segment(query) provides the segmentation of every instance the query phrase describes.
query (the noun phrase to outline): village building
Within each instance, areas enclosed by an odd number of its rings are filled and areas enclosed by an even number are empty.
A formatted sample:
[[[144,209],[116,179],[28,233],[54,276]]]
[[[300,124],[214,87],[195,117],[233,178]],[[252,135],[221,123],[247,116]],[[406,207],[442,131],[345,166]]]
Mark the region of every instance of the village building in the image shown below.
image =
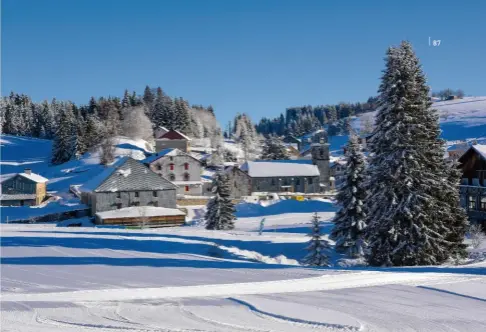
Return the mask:
[[[486,231],[486,145],[472,145],[459,159],[460,167],[463,173],[460,185],[460,190],[461,204],[467,212],[470,222],[481,224]]]
[[[319,170],[317,166],[309,163],[295,163],[288,161],[265,161],[249,161],[242,165],[240,169],[248,174],[251,179],[251,188],[252,192],[271,192],[275,193],[284,192],[317,193],[321,191]]]
[[[301,139],[298,138],[292,135],[286,135],[283,139],[282,141],[288,145],[292,146],[297,150],[299,151],[301,148],[302,143]]]
[[[44,200],[46,196],[46,187],[47,179],[31,171],[31,169],[25,169],[23,173],[18,173],[10,177],[5,178],[1,183],[0,204],[2,206],[33,206],[41,204]]]
[[[200,161],[189,154],[175,148],[170,148],[162,150],[143,160],[142,162],[149,167],[152,171],[169,180],[178,187],[177,193],[180,195],[187,195],[198,196],[202,195],[201,166],[201,161]]]
[[[170,130],[166,131],[166,128],[162,127],[158,127],[156,131],[157,133],[155,137],[155,143],[156,153],[166,149],[178,149],[186,153],[190,152],[190,143],[191,139],[187,136],[176,130]]]
[[[130,207],[96,213],[95,218],[95,224],[112,225],[137,225],[143,227],[159,227],[180,226],[185,223],[185,213],[178,209],[172,208],[167,208],[151,206],[141,206],[137,207]]]
[[[231,192],[231,197],[237,199],[241,198],[244,196],[250,196],[252,192],[252,179],[249,174],[245,172],[236,166],[225,166],[224,169],[225,174],[228,175]]]
[[[331,189],[338,189],[345,183],[346,177],[346,168],[347,162],[343,159],[339,159],[330,163],[330,171],[331,181],[330,185]]]
[[[124,157],[119,159],[113,164],[107,167],[98,175],[78,188],[82,202],[90,207],[91,216],[95,216],[99,213],[133,207],[135,208],[146,206],[159,207],[172,209],[176,209],[176,185],[157,174],[138,161],[129,157]],[[134,223],[144,219],[142,215],[137,221],[137,219],[130,221]],[[166,216],[162,214],[158,216],[160,221]],[[97,221],[101,222],[103,218],[98,218]],[[151,220],[157,220],[156,217]]]
[[[471,145],[466,141],[464,140],[452,145],[447,148],[447,155],[448,159],[452,161],[456,161],[468,150]],[[471,143],[474,144],[474,142]]]

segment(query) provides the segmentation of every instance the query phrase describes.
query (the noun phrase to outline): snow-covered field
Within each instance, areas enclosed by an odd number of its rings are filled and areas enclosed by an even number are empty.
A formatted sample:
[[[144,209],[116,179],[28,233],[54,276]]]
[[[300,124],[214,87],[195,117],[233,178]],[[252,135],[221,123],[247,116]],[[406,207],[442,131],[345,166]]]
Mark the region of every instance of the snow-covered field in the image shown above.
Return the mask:
[[[261,217],[239,218],[233,231],[208,231],[198,226],[147,230],[104,229],[100,228],[57,228],[52,225],[2,225],[1,260],[1,331],[271,331],[483,331],[486,324],[486,262],[457,266],[380,269],[365,268],[343,269],[314,269],[300,266],[298,262],[305,254],[305,233],[309,228],[310,212],[266,216],[264,234],[257,235]],[[323,222],[323,232],[328,233],[331,227],[330,222]],[[333,212],[321,212],[322,219],[331,219]]]

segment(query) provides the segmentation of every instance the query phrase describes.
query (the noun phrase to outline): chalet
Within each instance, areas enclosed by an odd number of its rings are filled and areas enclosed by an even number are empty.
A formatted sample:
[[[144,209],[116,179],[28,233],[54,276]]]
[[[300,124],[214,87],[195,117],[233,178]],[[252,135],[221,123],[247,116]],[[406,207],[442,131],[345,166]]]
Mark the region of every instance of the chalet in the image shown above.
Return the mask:
[[[471,223],[480,223],[486,230],[486,145],[481,145],[477,144],[470,147],[458,160],[463,173],[460,185],[461,204],[466,210]]]
[[[249,161],[242,165],[240,169],[248,174],[251,179],[251,190],[258,192],[289,192],[316,193],[320,192],[320,175],[318,167],[309,163],[299,163],[292,161]]]
[[[202,195],[201,166],[201,161],[200,161],[189,154],[174,148],[169,148],[161,151],[141,161],[150,168],[154,172],[167,179],[178,186],[177,193],[181,195],[192,195],[198,196]]]
[[[330,168],[331,184],[330,186],[334,189],[338,189],[343,185],[345,181],[346,171],[346,161],[341,159],[342,160],[337,160],[330,163]]]
[[[119,158],[113,165],[108,166],[100,174],[84,184],[78,189],[81,194],[81,199],[84,204],[90,206],[92,215],[97,216],[97,222],[102,222],[104,214],[98,213],[133,207],[140,207],[144,206],[159,207],[174,209],[176,208],[176,192],[177,186],[154,172],[138,161],[128,157]],[[155,216],[151,215],[152,221],[163,220],[164,215]],[[136,222],[137,218],[130,221]]]
[[[155,140],[156,152],[159,152],[163,150],[172,148],[172,149],[176,148],[186,153],[190,152],[190,143],[191,139],[177,130],[171,130],[164,132],[165,128],[160,127],[158,133],[161,136],[156,136]]]
[[[1,182],[0,205],[3,206],[33,206],[41,204],[46,196],[46,185],[47,179],[31,171],[31,169],[25,169],[23,173],[18,173],[10,177],[8,177]]]

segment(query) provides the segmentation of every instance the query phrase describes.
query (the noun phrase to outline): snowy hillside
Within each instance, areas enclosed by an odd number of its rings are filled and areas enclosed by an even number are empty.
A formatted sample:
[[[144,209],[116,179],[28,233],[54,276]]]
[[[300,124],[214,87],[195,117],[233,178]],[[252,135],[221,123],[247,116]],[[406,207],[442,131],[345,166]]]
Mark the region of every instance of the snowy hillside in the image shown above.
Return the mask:
[[[25,168],[31,168],[33,172],[48,178],[47,187],[47,192],[55,197],[54,201],[38,207],[1,207],[1,220],[5,221],[8,216],[10,220],[26,217],[44,215],[48,213],[69,211],[83,207],[80,203],[69,191],[71,185],[83,184],[103,171],[105,167],[99,164],[100,160],[100,150],[96,149],[83,155],[79,160],[73,160],[57,166],[49,166],[52,145],[52,141],[32,138],[4,135],[0,137],[0,146],[2,159],[0,163],[2,179],[19,172],[23,172]],[[128,156],[138,160],[144,159],[151,150],[151,145],[143,140],[134,140],[124,137],[118,137],[114,139],[115,148],[115,157]]]

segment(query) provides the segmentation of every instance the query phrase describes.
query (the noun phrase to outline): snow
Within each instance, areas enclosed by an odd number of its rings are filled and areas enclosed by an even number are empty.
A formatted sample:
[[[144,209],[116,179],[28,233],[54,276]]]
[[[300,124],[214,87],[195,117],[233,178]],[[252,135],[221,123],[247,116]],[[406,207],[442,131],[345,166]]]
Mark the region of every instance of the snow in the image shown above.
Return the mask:
[[[19,175],[23,177],[38,183],[44,183],[48,181],[49,180],[43,177],[38,174],[33,173],[27,174],[29,173],[19,173]]]
[[[311,213],[268,215],[265,224],[266,229],[260,237],[257,232],[261,218],[240,218],[235,222],[236,229],[231,231],[208,231],[199,226],[140,230],[108,229],[89,227],[55,227],[51,225],[0,225],[2,254],[1,258],[2,312],[0,319],[2,329],[28,332],[97,330],[104,331],[132,330],[137,331],[264,331],[295,332],[315,330],[330,331],[482,331],[486,322],[484,303],[486,299],[486,262],[459,266],[396,268],[383,269],[363,267],[345,268],[307,268],[296,264],[305,254],[306,235],[299,228],[309,229]],[[323,233],[328,234],[332,214],[319,213],[324,218]]]
[[[486,145],[482,145],[478,144],[479,145],[474,145],[472,146],[482,157],[486,159]]]
[[[276,177],[283,176],[281,177],[302,176],[319,176],[319,171],[316,165],[302,164],[296,165],[292,163],[272,162],[255,162],[249,161],[240,168],[243,170],[248,170],[248,174],[252,177]]]
[[[119,218],[127,218],[140,217],[145,216],[145,217],[168,216],[185,215],[185,213],[178,209],[165,208],[161,207],[142,206],[138,207],[130,207],[114,210],[102,212],[98,212],[96,215],[102,219]]]

